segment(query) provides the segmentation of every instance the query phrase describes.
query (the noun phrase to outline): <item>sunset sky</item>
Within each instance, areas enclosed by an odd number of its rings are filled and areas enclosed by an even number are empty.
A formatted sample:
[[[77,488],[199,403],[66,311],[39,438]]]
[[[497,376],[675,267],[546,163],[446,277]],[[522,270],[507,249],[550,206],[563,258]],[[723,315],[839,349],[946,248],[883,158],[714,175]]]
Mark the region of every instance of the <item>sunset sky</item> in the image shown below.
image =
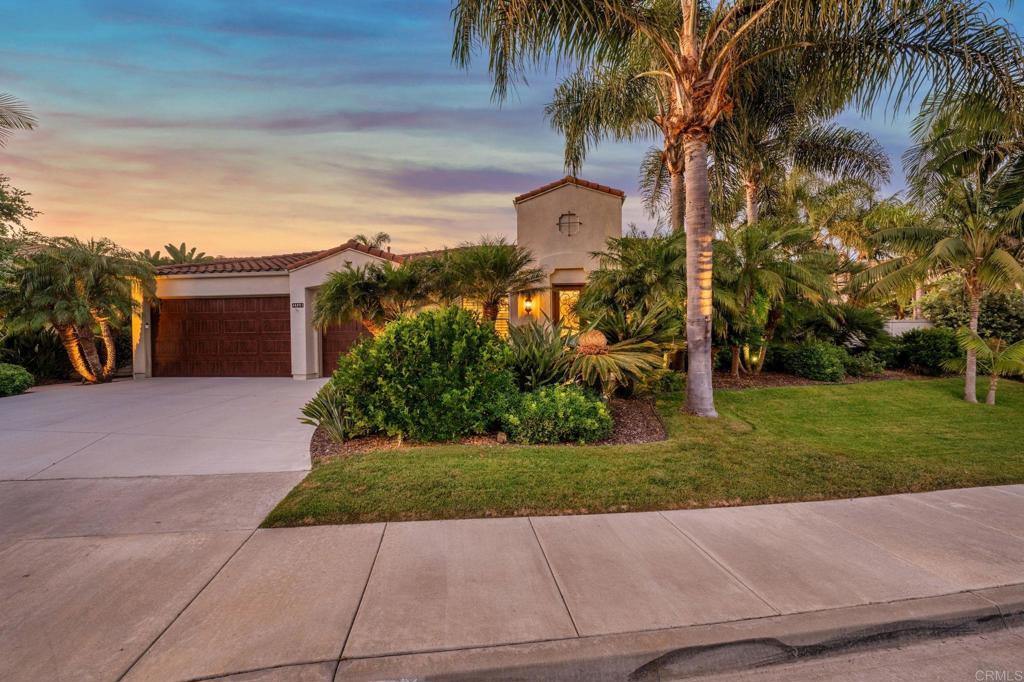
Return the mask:
[[[5,6],[0,53],[0,89],[26,101],[41,121],[37,131],[17,134],[0,155],[0,171],[32,195],[33,205],[44,213],[32,226],[49,235],[107,236],[132,249],[159,248],[166,242],[186,242],[212,254],[254,255],[328,248],[359,232],[389,231],[398,252],[455,244],[486,234],[514,235],[513,196],[564,175],[561,141],[541,115],[558,74],[539,74],[501,109],[492,103],[485,69],[463,72],[450,63],[451,33],[449,0],[289,0],[175,0],[38,0]],[[636,195],[637,167],[645,145],[608,145],[592,156],[581,176],[626,190],[625,221],[648,225]],[[843,123],[873,132],[897,160],[907,143],[906,118],[877,115],[868,120],[846,114]],[[1024,7],[996,2],[993,10],[1024,28]],[[888,191],[900,189],[898,176]]]

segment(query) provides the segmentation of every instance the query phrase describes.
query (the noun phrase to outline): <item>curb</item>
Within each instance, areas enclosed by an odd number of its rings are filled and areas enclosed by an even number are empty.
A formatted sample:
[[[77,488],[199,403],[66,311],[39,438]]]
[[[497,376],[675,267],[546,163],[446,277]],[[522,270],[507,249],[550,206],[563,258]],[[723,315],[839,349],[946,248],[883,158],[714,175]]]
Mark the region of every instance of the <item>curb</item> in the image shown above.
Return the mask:
[[[572,639],[358,659],[342,659],[334,682],[465,682],[469,680],[511,681],[536,680],[568,682],[683,680],[709,674],[736,671],[859,650],[907,644],[924,639],[962,635],[1024,625],[1024,583],[948,595],[704,625],[641,632],[587,636]]]

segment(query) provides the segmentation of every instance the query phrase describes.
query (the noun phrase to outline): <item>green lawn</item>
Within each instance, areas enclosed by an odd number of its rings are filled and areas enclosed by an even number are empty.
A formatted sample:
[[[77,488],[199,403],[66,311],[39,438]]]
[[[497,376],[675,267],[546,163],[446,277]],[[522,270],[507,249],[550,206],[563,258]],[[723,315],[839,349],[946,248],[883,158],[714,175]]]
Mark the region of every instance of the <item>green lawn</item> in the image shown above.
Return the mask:
[[[641,446],[541,447],[434,446],[366,454],[319,464],[271,513],[264,525],[274,526],[395,520],[584,513],[665,509],[848,497],[947,488],[1024,482],[1024,383],[1002,382],[998,406],[969,405],[960,400],[961,380],[945,379],[717,392],[720,420],[704,420],[680,414],[681,397],[671,395],[658,402],[671,438],[665,442]]]

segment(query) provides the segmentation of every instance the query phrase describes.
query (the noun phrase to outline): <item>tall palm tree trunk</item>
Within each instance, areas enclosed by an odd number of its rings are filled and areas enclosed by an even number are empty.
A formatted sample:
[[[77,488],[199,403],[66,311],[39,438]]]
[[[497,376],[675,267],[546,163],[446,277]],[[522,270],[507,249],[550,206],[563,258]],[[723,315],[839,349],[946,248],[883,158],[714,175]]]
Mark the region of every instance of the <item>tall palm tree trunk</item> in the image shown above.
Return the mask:
[[[500,307],[500,302],[484,302],[482,305],[482,315],[485,320],[493,322],[497,320]]]
[[[923,315],[921,303],[921,300],[924,294],[924,290],[920,282],[915,285],[915,290],[913,304],[913,319],[922,319]]]
[[[686,324],[688,361],[687,378],[687,409],[698,416],[717,417],[713,397],[712,374],[712,250],[713,232],[709,196],[707,140],[696,136],[689,136],[684,140],[686,209],[685,213],[687,282],[687,320]]]
[[[758,223],[759,217],[759,204],[757,199],[758,191],[758,185],[754,182],[749,180],[744,182],[744,186],[746,209],[747,225]]]
[[[968,349],[966,359],[965,380],[964,397],[967,402],[977,403],[977,355],[975,351]],[[969,286],[969,329],[977,334],[980,314],[980,297],[975,286]]]
[[[84,326],[78,329],[78,339],[80,347],[93,376],[92,382],[97,383],[101,383],[109,381],[109,377],[104,377],[103,370],[103,366],[100,360],[96,344],[96,339],[92,329],[87,326]]]
[[[116,343],[111,325],[107,319],[94,315],[100,330],[100,335],[105,351],[105,359],[100,371],[100,381],[109,381],[113,376],[116,370],[117,365],[116,354]]]
[[[74,370],[88,383],[98,383],[98,378],[96,373],[83,355],[78,333],[72,325],[57,327],[57,331]]]
[[[998,374],[992,374],[990,377],[986,401],[986,404],[991,405],[996,405],[996,395],[999,378]]]
[[[675,170],[670,170],[670,210],[671,228],[674,233],[685,229],[686,200],[685,178],[683,173]]]

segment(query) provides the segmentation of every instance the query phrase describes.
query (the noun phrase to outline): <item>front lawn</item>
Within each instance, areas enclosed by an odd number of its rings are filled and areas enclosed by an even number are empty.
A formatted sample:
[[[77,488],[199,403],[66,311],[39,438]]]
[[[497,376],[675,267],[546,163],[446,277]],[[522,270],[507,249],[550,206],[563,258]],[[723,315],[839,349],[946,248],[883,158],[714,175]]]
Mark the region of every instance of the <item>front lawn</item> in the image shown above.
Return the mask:
[[[836,498],[1024,482],[1024,383],[1002,382],[997,406],[969,405],[960,400],[962,379],[878,382],[717,392],[720,420],[705,420],[680,414],[681,397],[668,395],[659,402],[670,440],[642,446],[480,446],[446,445],[377,452],[322,462],[271,512],[264,525],[279,526],[399,520],[634,511]]]

